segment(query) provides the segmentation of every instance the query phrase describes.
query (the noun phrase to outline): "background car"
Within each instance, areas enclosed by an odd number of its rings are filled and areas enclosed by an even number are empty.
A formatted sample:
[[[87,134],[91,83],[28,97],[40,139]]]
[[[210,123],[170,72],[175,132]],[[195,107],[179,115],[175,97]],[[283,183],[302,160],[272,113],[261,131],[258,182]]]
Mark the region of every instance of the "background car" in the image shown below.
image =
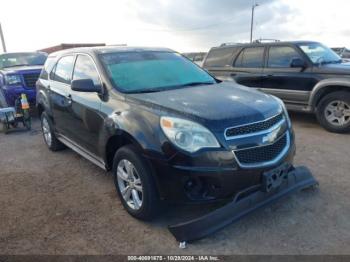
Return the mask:
[[[315,113],[320,124],[329,131],[341,133],[350,131],[350,63],[344,63],[340,57],[329,48],[317,42],[305,41],[282,42],[278,42],[239,44],[224,44],[219,47],[215,47],[210,50],[202,66],[219,79],[233,81],[246,86],[251,87],[276,96],[282,99],[290,110]]]
[[[47,59],[47,54],[42,52],[23,52],[19,53],[5,53],[0,55],[0,107],[14,106],[16,100],[22,93],[26,94],[28,100],[31,105],[35,105],[36,91],[35,84],[39,77],[42,67]]]

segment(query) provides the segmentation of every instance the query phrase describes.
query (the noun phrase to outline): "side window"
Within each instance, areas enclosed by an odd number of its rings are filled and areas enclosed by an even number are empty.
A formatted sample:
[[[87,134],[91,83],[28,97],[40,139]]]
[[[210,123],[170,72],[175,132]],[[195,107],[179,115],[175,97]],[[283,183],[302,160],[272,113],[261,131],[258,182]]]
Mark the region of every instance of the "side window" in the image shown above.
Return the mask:
[[[58,61],[54,69],[50,75],[50,78],[53,80],[67,84],[70,84],[71,80],[71,77],[73,68],[74,56],[64,56]]]
[[[264,53],[264,47],[250,47],[252,48],[247,48],[243,49],[236,60],[235,65],[236,67],[251,68],[258,68],[262,67],[263,63]]]
[[[222,48],[219,48],[211,49],[205,61],[205,66],[210,67],[218,67],[231,65],[232,58],[236,55],[239,49],[236,47],[226,47]]]
[[[91,79],[94,83],[97,86],[101,84],[100,80],[99,75],[95,67],[94,63],[90,57],[86,55],[78,55],[75,65],[73,76],[73,80],[84,79]]]
[[[39,77],[39,78],[47,80],[48,78],[49,73],[53,66],[55,61],[55,57],[48,57],[46,61]]]
[[[268,66],[268,67],[279,68],[286,68],[290,67],[290,64],[293,58],[300,58],[300,57],[296,50],[291,47],[287,46],[276,46],[274,47],[270,47],[269,51]]]

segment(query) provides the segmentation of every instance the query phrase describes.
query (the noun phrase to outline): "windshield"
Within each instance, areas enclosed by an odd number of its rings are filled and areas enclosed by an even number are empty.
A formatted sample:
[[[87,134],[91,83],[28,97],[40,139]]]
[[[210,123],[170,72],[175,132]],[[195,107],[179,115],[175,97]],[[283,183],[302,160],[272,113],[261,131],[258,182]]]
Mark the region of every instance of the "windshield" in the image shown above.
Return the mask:
[[[45,63],[47,56],[45,53],[8,53],[0,55],[0,69],[3,68],[21,66],[42,65]]]
[[[149,92],[165,90],[193,85],[208,84],[212,84],[216,82],[209,74],[179,54],[170,52],[159,52],[145,51],[143,52],[126,52],[108,53],[100,55],[102,61],[111,80],[116,88],[121,91],[126,93]]]
[[[301,43],[303,44],[299,44],[299,46],[303,51],[310,59],[314,64],[320,64],[335,63],[339,63],[341,62],[341,58],[334,51],[327,47],[319,43]]]

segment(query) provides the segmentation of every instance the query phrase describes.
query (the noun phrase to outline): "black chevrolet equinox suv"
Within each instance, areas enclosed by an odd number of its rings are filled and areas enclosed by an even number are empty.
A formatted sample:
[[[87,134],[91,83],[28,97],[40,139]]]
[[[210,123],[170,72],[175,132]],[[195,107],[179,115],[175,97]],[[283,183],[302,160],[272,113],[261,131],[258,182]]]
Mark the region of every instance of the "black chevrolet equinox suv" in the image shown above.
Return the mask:
[[[169,49],[120,47],[96,47],[66,50],[50,54],[37,83],[37,105],[41,120],[44,139],[50,150],[56,151],[67,146],[102,168],[113,172],[116,189],[124,207],[131,215],[141,219],[149,219],[155,216],[164,201],[198,203],[231,199],[241,191],[240,196],[259,191],[262,195],[255,203],[265,202],[310,184],[311,174],[291,166],[295,152],[294,135],[287,112],[282,101],[274,97],[231,82],[221,82],[181,55]],[[213,231],[230,218],[229,213],[221,211],[227,218],[211,219]],[[199,237],[198,230],[190,235]],[[211,227],[204,223],[205,228]]]
[[[220,80],[234,80],[238,83],[279,97],[285,102],[288,109],[305,112],[315,113],[320,124],[329,131],[341,133],[350,132],[350,63],[343,62],[341,58],[329,48],[320,43],[308,41],[278,42],[258,42],[247,44],[225,44],[211,49],[202,66]]]

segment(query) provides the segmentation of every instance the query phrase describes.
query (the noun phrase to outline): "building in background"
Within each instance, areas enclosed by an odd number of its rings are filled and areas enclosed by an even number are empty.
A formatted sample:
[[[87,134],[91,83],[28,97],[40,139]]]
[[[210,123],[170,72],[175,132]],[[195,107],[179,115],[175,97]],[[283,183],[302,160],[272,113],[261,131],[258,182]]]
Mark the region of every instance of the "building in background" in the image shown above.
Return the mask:
[[[107,44],[103,43],[64,43],[54,46],[45,48],[37,51],[40,51],[45,52],[49,54],[56,51],[73,48],[80,47],[87,47],[100,46],[104,46]]]
[[[202,66],[203,62],[204,59],[207,53],[205,52],[195,52],[191,53],[182,53],[182,55],[183,55],[189,59],[197,64],[197,65]]]
[[[350,50],[345,47],[335,47],[331,49],[336,52],[343,60],[348,61],[350,60]]]

